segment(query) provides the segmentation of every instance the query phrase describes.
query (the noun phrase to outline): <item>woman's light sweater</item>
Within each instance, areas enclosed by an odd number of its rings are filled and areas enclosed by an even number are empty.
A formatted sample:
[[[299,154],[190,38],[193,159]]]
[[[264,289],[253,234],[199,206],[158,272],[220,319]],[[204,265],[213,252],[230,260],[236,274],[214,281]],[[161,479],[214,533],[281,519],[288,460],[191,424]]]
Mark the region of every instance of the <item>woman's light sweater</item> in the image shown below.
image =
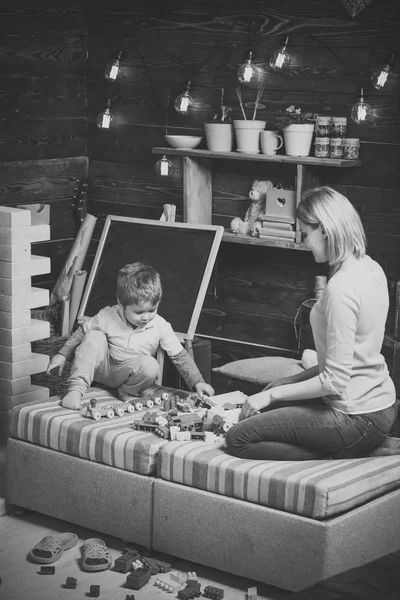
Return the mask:
[[[383,356],[381,352],[389,303],[386,277],[381,267],[368,256],[358,259],[350,258],[330,279],[322,297],[314,306],[310,314],[310,319],[318,360],[321,382],[328,394],[323,396],[324,401],[337,410],[349,414],[357,414],[373,412],[389,407],[395,402],[395,389]]]

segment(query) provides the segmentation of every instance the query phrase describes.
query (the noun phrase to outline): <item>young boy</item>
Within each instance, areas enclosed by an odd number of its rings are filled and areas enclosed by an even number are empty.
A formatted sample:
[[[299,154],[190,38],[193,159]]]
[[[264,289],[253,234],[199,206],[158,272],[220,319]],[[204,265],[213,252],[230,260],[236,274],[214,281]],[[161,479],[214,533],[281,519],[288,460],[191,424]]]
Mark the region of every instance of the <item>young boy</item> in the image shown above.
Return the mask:
[[[51,359],[46,374],[58,368],[61,375],[67,360],[75,354],[68,380],[68,392],[60,403],[63,407],[73,410],[80,410],[82,397],[94,380],[111,388],[117,388],[120,400],[127,401],[129,397],[138,395],[154,383],[158,374],[159,366],[155,356],[159,346],[166,352],[190,388],[195,390],[198,394],[212,396],[214,392],[212,386],[206,383],[193,360],[184,348],[169,323],[157,313],[162,296],[162,289],[160,277],[157,271],[150,266],[137,262],[125,266],[119,270],[117,284],[117,304],[100,310],[95,316],[83,319],[78,328],[70,337],[58,353]]]

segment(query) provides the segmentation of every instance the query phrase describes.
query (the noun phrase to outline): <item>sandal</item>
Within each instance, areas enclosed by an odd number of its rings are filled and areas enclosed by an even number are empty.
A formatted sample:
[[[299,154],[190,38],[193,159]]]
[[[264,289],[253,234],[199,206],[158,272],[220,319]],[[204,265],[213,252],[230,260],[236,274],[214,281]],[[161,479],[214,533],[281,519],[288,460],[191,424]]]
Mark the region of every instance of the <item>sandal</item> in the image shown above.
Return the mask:
[[[56,561],[61,557],[65,550],[72,548],[77,544],[78,536],[72,533],[62,533],[56,536],[46,536],[37,544],[33,547],[29,555],[32,560],[38,563],[48,564]]]
[[[83,543],[82,550],[82,568],[86,571],[101,571],[111,568],[112,560],[111,554],[104,541],[97,538],[90,538]]]

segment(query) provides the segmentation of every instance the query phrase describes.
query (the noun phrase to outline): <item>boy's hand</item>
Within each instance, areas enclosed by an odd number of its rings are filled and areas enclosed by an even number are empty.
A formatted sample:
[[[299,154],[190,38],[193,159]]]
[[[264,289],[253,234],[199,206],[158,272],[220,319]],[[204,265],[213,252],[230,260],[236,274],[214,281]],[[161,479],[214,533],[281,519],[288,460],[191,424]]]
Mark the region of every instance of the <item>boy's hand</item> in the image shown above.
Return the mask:
[[[211,385],[210,385],[205,382],[199,382],[201,383],[197,383],[194,387],[196,391],[201,397],[204,395],[208,396],[212,396],[216,393],[215,392]]]
[[[67,361],[66,357],[65,357],[61,354],[57,354],[50,360],[46,373],[48,375],[50,375],[51,371],[58,368],[58,372],[60,376],[61,376]]]

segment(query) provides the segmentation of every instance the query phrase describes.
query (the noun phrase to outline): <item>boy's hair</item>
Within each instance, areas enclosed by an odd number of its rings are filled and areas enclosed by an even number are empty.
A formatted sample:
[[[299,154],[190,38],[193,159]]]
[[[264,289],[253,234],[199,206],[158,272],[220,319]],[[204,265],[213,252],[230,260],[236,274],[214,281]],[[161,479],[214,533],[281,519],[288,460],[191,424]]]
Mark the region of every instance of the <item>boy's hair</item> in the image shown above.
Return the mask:
[[[121,268],[118,273],[117,286],[117,299],[123,307],[144,302],[149,302],[154,306],[158,305],[162,297],[162,287],[159,273],[152,267],[139,262],[128,264]]]
[[[335,269],[339,268],[342,262],[351,255],[358,259],[366,254],[366,235],[359,214],[347,198],[329,186],[322,186],[305,192],[297,209],[297,218],[314,229],[321,226],[326,235],[328,263]]]

